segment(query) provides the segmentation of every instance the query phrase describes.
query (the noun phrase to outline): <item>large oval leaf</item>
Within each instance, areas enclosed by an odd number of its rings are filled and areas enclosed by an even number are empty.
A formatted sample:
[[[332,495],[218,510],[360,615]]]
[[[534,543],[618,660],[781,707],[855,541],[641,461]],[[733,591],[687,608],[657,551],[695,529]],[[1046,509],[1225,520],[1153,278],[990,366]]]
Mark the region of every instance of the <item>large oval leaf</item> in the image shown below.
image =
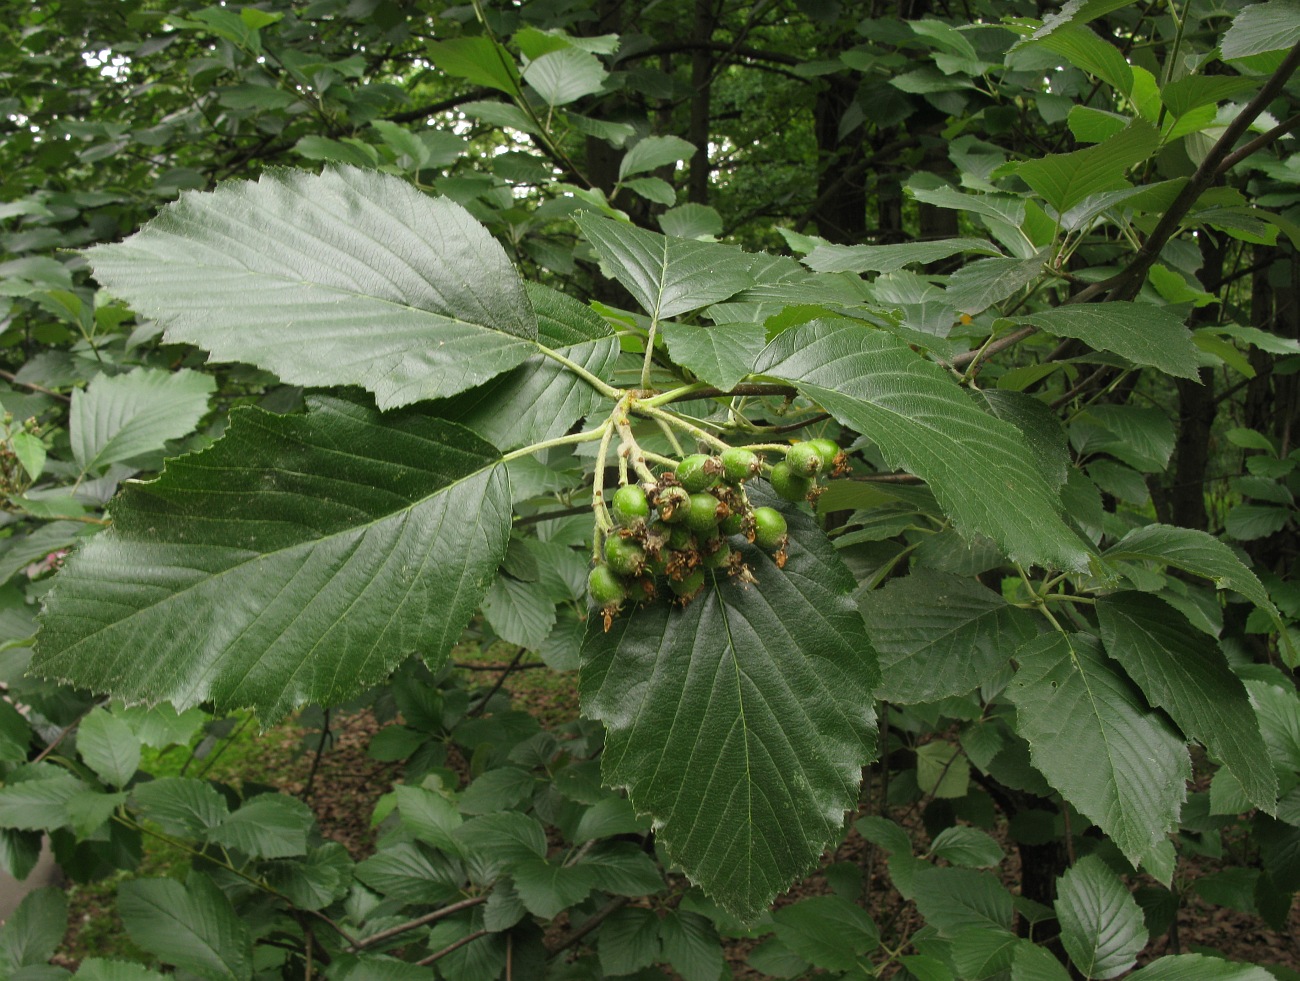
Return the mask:
[[[518,365],[536,349],[537,324],[522,283],[500,245],[461,206],[425,195],[398,178],[345,167],[316,176],[300,171],[269,171],[256,182],[232,182],[208,193],[186,193],[137,233],[121,243],[93,247],[86,254],[99,281],[138,311],[163,323],[168,340],[199,345],[220,361],[244,361],[273,371],[286,381],[307,386],[360,385],[374,393],[381,409],[463,391]]]
[[[1066,526],[1058,511],[1057,497],[1036,467],[1034,457],[1019,429],[980,410],[943,369],[912,351],[905,342],[855,321],[822,319],[786,330],[771,342],[759,358],[754,371],[791,382],[840,421],[875,441],[889,465],[900,467],[926,480],[942,507],[965,536],[981,533],[994,540],[1016,561],[1080,570],[1087,565],[1088,545]]]
[[[606,783],[627,788],[635,808],[653,817],[659,837],[672,860],[728,908],[747,919],[764,910],[776,894],[814,866],[823,849],[842,834],[844,812],[856,807],[861,768],[875,756],[873,691],[879,679],[874,653],[851,595],[855,583],[821,532],[802,513],[788,513],[792,540],[784,572],[766,554],[746,545],[741,550],[759,582],[749,586],[714,580],[685,610],[659,602],[619,616],[607,634],[593,616],[584,642],[581,685],[584,714],[604,721],[608,731],[602,769]]]
[[[252,706],[269,723],[304,702],[337,703],[378,681],[414,651],[440,664],[487,589],[504,554],[511,522],[508,480],[496,450],[459,426],[411,412],[384,415],[339,398],[311,397],[306,416],[280,416],[254,409],[235,410],[225,437],[202,453],[171,461],[159,480],[129,485],[113,508],[114,527],[74,555],[49,597],[32,667],[36,673],[136,701],[171,701],[180,708],[210,699],[222,707]]]

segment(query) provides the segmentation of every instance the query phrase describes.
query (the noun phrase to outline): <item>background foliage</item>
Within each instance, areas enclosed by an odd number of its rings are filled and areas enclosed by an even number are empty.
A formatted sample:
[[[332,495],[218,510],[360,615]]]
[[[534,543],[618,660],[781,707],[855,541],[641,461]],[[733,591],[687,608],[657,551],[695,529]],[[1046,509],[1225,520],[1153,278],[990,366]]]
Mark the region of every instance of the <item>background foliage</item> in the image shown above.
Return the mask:
[[[1254,966],[1181,945],[1177,912],[1195,901],[1227,907],[1284,932],[1300,877],[1300,706],[1295,689],[1300,302],[1297,6],[1075,0],[1056,10],[1025,3],[615,2],[464,6],[370,0],[208,5],[172,0],[64,0],[20,9],[1,26],[2,66],[0,571],[0,861],[23,878],[47,833],[62,869],[78,883],[118,877],[115,903],[136,960],[62,958],[67,909],[57,890],[33,891],[0,934],[6,977],[152,978],[163,967],[194,977],[479,978],[722,977],[1113,978],[1256,981],[1297,975],[1258,950]],[[607,626],[586,600],[595,500],[627,474],[605,451],[616,444],[660,467],[719,437],[752,445],[829,435],[849,452],[812,503],[781,503],[791,539],[779,558],[732,539],[757,584],[714,578],[688,607],[628,604]],[[340,703],[380,718],[372,756],[403,763],[402,780],[378,801],[374,853],[349,855],[296,796],[169,771],[157,753],[222,733],[230,709],[319,727]],[[448,653],[464,642],[534,654],[581,694],[587,720],[547,724],[448,670]],[[836,862],[795,902],[771,902],[848,832],[871,843],[867,866]],[[878,921],[880,860],[907,911]],[[162,849],[177,858],[163,874],[128,874]]]

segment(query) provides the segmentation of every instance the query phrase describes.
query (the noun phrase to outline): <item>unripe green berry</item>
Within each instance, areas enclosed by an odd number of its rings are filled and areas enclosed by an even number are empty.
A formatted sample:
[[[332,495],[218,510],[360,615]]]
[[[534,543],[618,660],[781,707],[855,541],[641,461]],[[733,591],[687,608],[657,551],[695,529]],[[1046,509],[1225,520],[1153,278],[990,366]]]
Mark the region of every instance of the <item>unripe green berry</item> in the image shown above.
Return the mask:
[[[727,567],[733,552],[728,541],[724,538],[718,538],[706,543],[703,557],[704,565],[709,568],[720,569]],[[711,547],[712,551],[707,550]]]
[[[724,508],[714,496],[706,492],[691,494],[691,504],[689,513],[686,518],[686,525],[699,535],[707,537],[712,535],[716,530],[719,520],[718,512]]]
[[[733,535],[742,533],[743,529],[744,515],[740,512],[733,510],[719,525],[720,532],[725,535]]]
[[[685,489],[677,486],[668,486],[659,491],[656,503],[660,519],[665,522],[671,524],[683,522],[689,514],[691,507],[691,496]]]
[[[724,473],[724,479],[729,483],[738,484],[749,478],[758,474],[761,470],[761,460],[755,453],[742,447],[732,447],[722,452],[720,459]]]
[[[834,467],[837,459],[841,452],[840,447],[834,441],[827,438],[819,438],[808,441],[806,445],[815,448],[822,460],[822,472],[829,473]]]
[[[669,535],[668,545],[671,550],[685,550],[691,547],[694,541],[692,529],[685,524],[681,524],[673,527]]]
[[[769,479],[773,489],[781,498],[791,501],[799,501],[806,498],[812,487],[812,480],[808,477],[795,473],[787,463],[783,462],[773,466]]]
[[[619,604],[627,597],[627,592],[625,584],[607,565],[597,565],[590,571],[588,581],[589,594],[594,604],[600,607],[604,607]]]
[[[754,541],[759,547],[770,551],[781,547],[786,539],[787,525],[786,518],[774,509],[769,507],[760,507],[753,510],[755,536]]]
[[[645,552],[641,547],[631,541],[614,534],[606,538],[604,546],[604,554],[609,567],[620,576],[633,576],[639,574],[645,565]]]
[[[613,495],[611,509],[614,518],[620,525],[630,526],[639,521],[645,521],[649,515],[649,504],[644,490],[640,486],[632,484],[619,487]]]
[[[677,468],[675,474],[680,485],[692,494],[704,491],[718,483],[719,478],[722,473],[722,465],[716,458],[703,454],[694,454],[683,459]]]
[[[677,596],[688,597],[695,595],[705,584],[705,572],[703,568],[697,568],[682,580],[669,580],[670,587]]]
[[[811,440],[794,444],[787,453],[785,462],[794,474],[812,478],[821,471],[823,466],[823,458],[816,446],[812,445]]]

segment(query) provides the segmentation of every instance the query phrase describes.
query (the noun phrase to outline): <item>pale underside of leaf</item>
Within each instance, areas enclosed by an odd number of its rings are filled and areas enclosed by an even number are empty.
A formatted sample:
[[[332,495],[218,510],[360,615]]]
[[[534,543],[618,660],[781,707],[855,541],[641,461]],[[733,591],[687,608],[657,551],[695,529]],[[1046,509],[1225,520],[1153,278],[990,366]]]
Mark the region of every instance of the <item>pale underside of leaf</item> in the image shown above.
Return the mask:
[[[794,879],[814,866],[823,849],[841,833],[844,812],[855,807],[861,767],[875,755],[873,692],[878,676],[871,647],[850,596],[853,581],[810,520],[790,514],[795,539],[785,571],[749,545],[740,547],[759,581],[748,588],[728,581],[712,582],[685,610],[658,603],[622,614],[605,634],[596,616],[590,620],[583,653],[582,690],[585,714],[605,722],[608,734],[602,770],[608,784],[627,788],[635,808],[651,815],[667,853],[698,883],[739,915],[752,918]]]
[[[286,381],[307,386],[360,385],[373,392],[381,409],[463,391],[517,365],[536,350],[536,323],[522,283],[499,244],[457,204],[429,197],[397,178],[343,167],[318,176],[292,171],[268,172],[257,182],[228,183],[211,192],[186,194],[125,242],[93,248],[86,254],[100,282],[143,314],[161,321],[170,341],[191,343],[208,350],[216,361],[244,361],[275,372]]]
[[[226,436],[206,452],[173,460],[158,481],[130,486],[114,509],[114,527],[74,555],[48,600],[33,671],[132,701],[172,701],[179,709],[210,699],[223,708],[253,707],[268,724],[303,702],[336,703],[379,681],[404,658],[418,651],[433,665],[441,663],[488,587],[505,552],[510,516],[508,481],[496,451],[459,426],[413,413],[385,415],[341,399],[317,397],[306,416],[290,417],[250,410],[234,413]]]

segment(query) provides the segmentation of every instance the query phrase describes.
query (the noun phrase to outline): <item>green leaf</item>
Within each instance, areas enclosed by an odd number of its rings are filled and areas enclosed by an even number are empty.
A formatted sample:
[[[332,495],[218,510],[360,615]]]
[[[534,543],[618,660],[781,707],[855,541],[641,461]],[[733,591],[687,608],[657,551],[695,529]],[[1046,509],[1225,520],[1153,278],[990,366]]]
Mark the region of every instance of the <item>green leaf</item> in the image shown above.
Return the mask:
[[[186,193],[140,231],[119,244],[95,246],[86,253],[100,283],[140,312],[163,323],[168,341],[193,343],[209,351],[216,361],[244,361],[275,372],[286,382],[309,386],[359,384],[374,392],[381,409],[469,389],[517,365],[536,351],[537,325],[523,285],[500,245],[457,204],[426,196],[398,178],[344,167],[315,176],[299,171],[269,171],[257,182],[231,182],[209,193]]]
[[[501,574],[490,586],[483,600],[483,613],[489,625],[506,643],[534,650],[543,644],[555,624],[556,618],[555,602],[550,599],[544,586],[536,582],[523,582]]]
[[[591,867],[594,874],[594,888],[616,895],[633,897],[657,894],[664,888],[662,872],[653,860],[635,844],[625,841],[609,841],[598,844],[581,858],[579,863]]]
[[[1011,965],[1015,949],[1023,942],[1010,931],[983,927],[972,927],[958,933],[952,938],[949,955],[959,977],[966,979],[983,979],[1002,975]]]
[[[617,911],[601,925],[597,941],[600,966],[606,976],[620,976],[634,973],[658,960],[660,955],[659,920],[653,911],[636,907],[629,907]]]
[[[1233,589],[1258,606],[1273,619],[1279,630],[1283,629],[1280,615],[1259,580],[1226,545],[1204,531],[1158,524],[1152,524],[1133,529],[1122,540],[1103,552],[1103,558],[1124,561],[1150,561],[1171,566],[1211,580],[1220,589]]]
[[[465,79],[476,85],[497,89],[513,96],[519,93],[518,71],[508,51],[486,35],[429,42],[424,46],[428,58],[440,69],[448,74]]]
[[[264,873],[271,887],[284,894],[298,907],[311,910],[321,909],[346,896],[353,882],[353,863],[345,848],[336,842],[327,842],[322,846],[310,849],[304,859],[275,861],[264,865]]]
[[[1011,981],[1070,981],[1070,974],[1057,958],[1045,948],[1029,943],[1023,943],[1014,950],[1011,972]]]
[[[124,882],[118,888],[118,910],[128,934],[135,943],[163,961],[211,981],[246,981],[252,977],[252,949],[248,926],[238,917],[226,896],[206,876],[195,874],[186,885],[171,879],[137,879]]]
[[[1041,253],[1027,259],[1007,258],[992,258],[975,261],[964,266],[950,276],[946,291],[946,299],[958,312],[974,315],[1011,296],[1038,279],[1042,274],[1046,255]]]
[[[995,256],[1000,254],[996,246],[984,239],[970,238],[957,238],[924,242],[882,246],[842,245],[827,243],[818,244],[802,261],[813,271],[822,273],[849,272],[859,273],[874,272],[886,273],[896,271],[909,264],[935,262],[956,254],[967,252]]]
[[[721,216],[714,208],[702,204],[688,203],[671,209],[658,216],[658,221],[661,231],[670,237],[709,240],[721,235],[723,231]]]
[[[580,680],[584,714],[605,722],[607,734],[601,772],[610,785],[627,788],[634,807],[655,817],[658,841],[691,878],[740,917],[753,917],[796,877],[812,868],[826,845],[840,837],[842,813],[855,807],[861,767],[874,756],[874,711],[870,696],[878,681],[873,651],[850,595],[855,582],[809,517],[787,508],[791,542],[784,572],[767,555],[748,545],[736,546],[758,581],[747,586],[711,578],[703,593],[684,609],[657,604],[620,614],[607,634],[596,617],[589,618]]]
[[[74,977],[79,981],[167,981],[168,976],[152,970],[141,964],[131,962],[93,958],[88,958],[82,961]]]
[[[67,898],[62,890],[55,888],[39,888],[27,893],[12,911],[0,932],[0,956],[4,977],[8,977],[20,968],[47,963],[61,944],[68,927]]]
[[[623,834],[642,834],[650,830],[650,823],[648,819],[637,814],[636,810],[626,798],[611,795],[597,802],[584,812],[572,836],[574,844],[582,844],[588,841]]]
[[[1046,35],[1031,42],[1033,46],[1046,48],[1064,56],[1070,64],[1100,78],[1121,94],[1127,95],[1131,93],[1133,85],[1133,72],[1119,48],[1105,41],[1091,30],[1077,23],[1063,25]]]
[[[859,965],[865,957],[880,944],[879,931],[867,911],[836,896],[815,896],[781,908],[773,914],[777,938],[790,949],[816,967],[834,971],[848,971]]]
[[[1225,530],[1229,537],[1239,541],[1255,540],[1269,536],[1281,530],[1294,515],[1294,508],[1252,504],[1241,504],[1234,507],[1229,511],[1225,521]]]
[[[902,468],[926,480],[938,501],[964,538],[982,534],[996,541],[1015,561],[1077,570],[1086,566],[1089,547],[1065,525],[1059,514],[1057,497],[1034,466],[1033,456],[1018,429],[981,411],[943,369],[915,353],[905,342],[852,321],[823,319],[788,329],[771,342],[756,363],[755,372],[791,381],[843,423],[872,438],[889,466]]]
[[[624,285],[652,319],[658,322],[723,300],[755,284],[749,270],[754,258],[733,247],[693,240],[675,239],[637,228],[626,223],[584,212],[575,218],[580,228],[614,278]]]
[[[1172,81],[1161,89],[1161,99],[1174,117],[1181,117],[1198,108],[1210,105],[1216,105],[1220,102],[1257,91],[1259,84],[1257,79],[1233,76],[1208,76],[1194,75]]]
[[[430,413],[470,428],[504,452],[564,435],[576,421],[588,415],[606,399],[585,380],[549,356],[533,354],[518,367],[471,390],[433,403]],[[540,341],[598,377],[609,378],[620,350],[609,325],[589,307],[565,295],[538,284],[529,283],[527,291],[538,320]]]
[[[1161,715],[1147,708],[1128,680],[1106,658],[1096,637],[1052,632],[1031,641],[1015,653],[1020,666],[1007,693],[1017,709],[1016,731],[1029,742],[1033,764],[1070,803],[1107,833],[1132,864],[1137,865],[1150,848],[1176,827],[1191,771],[1186,746]]]
[[[134,775],[140,764],[140,742],[126,723],[102,709],[96,709],[83,719],[77,729],[77,748],[82,759],[105,783],[118,788],[124,787]]]
[[[974,928],[997,931],[1010,929],[1014,915],[1012,897],[993,874],[965,869],[943,868],[921,863],[914,874],[912,884],[916,906],[928,924],[946,937],[953,937],[966,930]]]
[[[46,448],[42,439],[31,432],[17,431],[10,436],[9,441],[15,455],[30,479],[34,481],[38,479],[44,470],[47,456]],[[74,400],[78,393],[74,392]]]
[[[307,854],[307,839],[315,824],[314,815],[308,806],[296,798],[281,794],[267,793],[252,798],[208,833],[208,840],[237,849],[255,858],[282,858]]]
[[[664,958],[685,981],[718,981],[724,966],[723,952],[717,931],[709,920],[698,914],[678,909],[669,909],[660,922],[660,935]]]
[[[919,789],[923,794],[942,799],[954,799],[966,796],[969,789],[970,770],[969,763],[961,754],[959,747],[941,740],[935,740],[919,747],[916,752],[917,761],[916,778]]]
[[[1000,864],[1005,856],[1000,845],[984,831],[968,826],[953,826],[945,829],[932,841],[930,853],[954,865],[975,868],[991,868]]]
[[[1232,24],[1220,42],[1220,54],[1224,61],[1244,58],[1263,53],[1287,49],[1300,42],[1300,3],[1295,0],[1271,0],[1265,3],[1253,4],[1242,9],[1234,18]]]
[[[1017,322],[1031,325],[1054,335],[1079,339],[1098,351],[1111,351],[1138,365],[1154,367],[1170,375],[1197,380],[1200,361],[1191,333],[1177,316],[1164,307],[1120,301],[1063,306],[1014,317]]]
[[[160,450],[168,440],[179,438],[192,431],[208,409],[208,397],[216,388],[216,380],[211,376],[183,369],[175,373],[145,368],[137,368],[127,374],[112,376],[100,374],[85,389],[73,391],[69,422],[72,452],[83,473],[99,473],[110,465]]]
[[[879,656],[883,680],[876,697],[902,704],[932,701],[968,693],[1007,664],[1016,648],[1035,634],[1032,619],[1023,611],[1009,606],[1001,596],[970,579],[919,568],[906,577],[891,580],[884,588],[862,594],[860,605],[868,632]]]
[[[510,873],[520,899],[530,912],[545,919],[552,919],[562,911],[584,900],[595,883],[595,873],[589,866],[581,865],[568,866],[534,857],[510,864]]]
[[[1128,128],[1100,144],[1070,153],[1049,155],[1018,164],[1016,173],[1058,213],[1062,214],[1092,194],[1128,186],[1124,176],[1129,168],[1149,158],[1159,148],[1159,135],[1152,125],[1135,120]]]
[[[10,775],[7,783],[0,791],[0,828],[27,830],[52,830],[69,822],[69,816],[65,804],[72,797],[89,789],[86,784],[73,775],[53,768],[47,764],[26,773],[27,779],[16,780]]]
[[[1275,981],[1275,976],[1262,967],[1231,962],[1217,957],[1198,954],[1164,955],[1129,976],[1127,981]]]
[[[588,95],[600,92],[609,73],[595,56],[575,48],[565,48],[543,54],[525,67],[522,77],[541,97],[545,104],[552,107],[566,105]]]
[[[669,352],[674,362],[687,368],[702,380],[724,391],[731,389],[752,370],[754,363],[766,344],[766,331],[761,323],[734,323],[697,326],[668,322],[660,326],[661,335],[667,343]]]
[[[539,822],[531,816],[516,811],[480,816],[464,823],[455,830],[454,837],[462,848],[473,850],[491,860],[508,861],[526,861],[534,857],[545,857],[547,849],[545,833]]]
[[[1098,856],[1090,855],[1082,858],[1058,880],[1057,897],[1054,904],[1061,927],[1061,940],[1073,964],[1088,978],[1107,979],[1115,977],[1131,968],[1149,939],[1141,909],[1121,881]]]
[[[1162,708],[1189,737],[1199,740],[1219,762],[1228,767],[1253,805],[1273,814],[1279,789],[1247,690],[1231,669],[1214,639],[1191,628],[1185,617],[1160,599],[1137,592],[1121,592],[1099,599],[1096,608],[1103,642],[1110,656],[1120,662],[1153,707]]]
[[[165,777],[137,785],[132,790],[132,797],[143,816],[157,823],[166,834],[203,840],[209,830],[219,825],[228,814],[228,807],[225,800],[212,784],[199,779],[179,777]]]
[[[623,182],[623,187],[652,202],[670,207],[676,203],[677,193],[673,186],[663,179],[656,177],[640,177],[627,180]]]
[[[1060,490],[1069,477],[1071,459],[1067,435],[1056,412],[1041,400],[1018,391],[995,389],[986,389],[971,393],[976,402],[994,416],[1010,423],[1020,430],[1034,456],[1043,477],[1053,489]]]
[[[458,896],[463,880],[463,872],[447,858],[416,843],[403,842],[385,847],[355,866],[355,876],[359,881],[387,898],[405,903],[432,905],[450,901]]]
[[[620,163],[618,176],[620,181],[633,175],[652,171],[669,164],[674,164],[681,160],[690,159],[696,151],[695,145],[676,136],[649,136],[640,140],[629,149]]]
[[[171,461],[158,481],[130,485],[114,509],[114,525],[72,558],[47,601],[33,671],[136,701],[169,701],[181,709],[209,699],[224,707],[253,707],[267,723],[306,702],[337,704],[379,680],[417,649],[432,666],[440,665],[484,594],[505,552],[510,520],[508,481],[495,450],[458,426],[411,412],[383,415],[342,399],[312,396],[305,416],[280,416],[254,409],[235,410],[225,437],[204,452]]]

